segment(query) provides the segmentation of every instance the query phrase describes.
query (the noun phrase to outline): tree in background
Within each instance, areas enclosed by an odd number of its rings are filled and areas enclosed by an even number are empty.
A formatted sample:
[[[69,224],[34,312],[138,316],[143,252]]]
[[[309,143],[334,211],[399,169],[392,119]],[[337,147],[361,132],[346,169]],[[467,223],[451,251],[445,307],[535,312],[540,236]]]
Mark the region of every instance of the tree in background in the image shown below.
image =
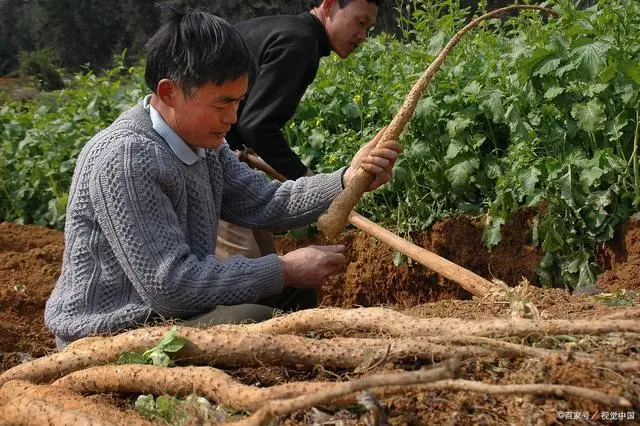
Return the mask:
[[[296,14],[309,9],[310,0],[167,0],[161,2],[151,0],[0,0],[0,76],[15,72],[20,66],[19,62],[20,52],[55,51],[62,67],[73,72],[86,65],[95,71],[109,66],[114,55],[127,51],[129,60],[135,61],[143,55],[145,42],[163,21],[162,4],[181,10],[199,8],[220,16],[232,23],[258,16],[278,14]],[[397,23],[397,13],[409,13],[414,0],[387,0],[379,9],[378,21],[375,31],[401,35]],[[494,9],[516,1],[514,0],[451,0],[472,11],[480,7]],[[593,0],[582,0],[583,5],[593,4]]]

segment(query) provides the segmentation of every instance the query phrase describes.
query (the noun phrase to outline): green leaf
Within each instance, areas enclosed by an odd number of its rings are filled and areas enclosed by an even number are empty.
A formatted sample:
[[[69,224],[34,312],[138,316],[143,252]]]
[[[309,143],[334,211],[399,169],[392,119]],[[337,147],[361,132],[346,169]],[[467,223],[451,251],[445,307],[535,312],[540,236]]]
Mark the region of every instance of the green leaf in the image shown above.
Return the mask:
[[[596,180],[600,179],[604,175],[605,171],[599,167],[593,166],[581,170],[579,178],[581,185],[585,188],[590,188]]]
[[[180,350],[188,343],[188,339],[181,337],[175,337],[163,347],[164,352],[174,353],[179,351]]]
[[[156,408],[161,417],[168,419],[174,416],[176,409],[180,402],[178,399],[172,396],[163,395],[159,395],[156,399]]]
[[[603,107],[598,100],[595,98],[586,103],[575,104],[572,108],[571,113],[572,117],[576,120],[579,128],[589,132],[595,132],[604,129],[606,120]]]
[[[132,352],[121,352],[116,363],[121,365],[130,364],[147,364],[147,359],[142,356],[141,354]]]
[[[573,189],[573,183],[572,176],[571,167],[569,167],[569,171],[559,179],[560,189],[560,195],[563,200],[571,207],[575,209],[576,207],[576,203],[574,198]]]
[[[395,251],[393,254],[393,258],[392,258],[394,266],[398,267],[404,264],[405,263],[405,259],[404,255],[400,252],[399,251]]]
[[[135,402],[135,409],[141,414],[145,417],[150,418],[157,416],[157,411],[155,405],[154,396],[150,394],[146,395],[139,395]]]
[[[519,173],[519,177],[522,183],[523,187],[527,194],[529,194],[533,192],[536,186],[539,181],[539,176],[541,175],[541,171],[535,167],[531,167],[523,170]]]
[[[505,222],[504,218],[497,217],[499,218],[492,218],[489,226],[486,226],[483,233],[483,237],[486,244],[489,248],[495,247],[500,243],[501,239],[501,227]]]
[[[619,69],[629,78],[637,85],[640,85],[640,64],[636,61],[625,61],[619,64]]]
[[[606,125],[606,134],[608,137],[609,141],[618,141],[623,134],[623,130],[629,122],[626,111],[622,111],[612,120],[608,121]]]
[[[560,64],[561,63],[561,59],[557,58],[555,59],[551,59],[544,62],[544,64],[539,67],[533,74],[539,76],[543,76],[548,74],[556,70]]]
[[[476,81],[472,81],[472,82],[463,88],[463,93],[474,96],[477,96],[481,91],[482,87],[480,83]]]
[[[535,67],[542,61],[546,58],[550,56],[553,52],[547,49],[543,48],[536,48],[531,54],[530,56],[525,58],[521,60],[521,65],[525,71],[530,74]]]
[[[481,96],[482,100],[481,105],[482,110],[486,113],[489,113],[490,117],[494,122],[499,123],[504,122],[505,112],[503,105],[502,96],[500,92],[496,91],[492,91]]]
[[[576,60],[580,68],[586,71],[591,78],[595,78],[604,67],[606,64],[607,55],[608,51],[611,47],[611,45],[602,41],[597,41],[592,43],[588,43],[574,48],[571,54]]]
[[[554,99],[555,98],[559,95],[563,93],[565,90],[564,88],[554,86],[554,87],[549,88],[543,95],[545,99],[550,100]]]
[[[172,361],[170,357],[166,353],[162,352],[156,350],[149,353],[148,358],[151,362],[152,365],[159,366],[167,367],[172,365]]]
[[[434,56],[438,55],[444,45],[448,39],[447,35],[443,31],[439,31],[430,38],[429,44],[427,48],[428,55]]]
[[[466,146],[463,144],[454,139],[452,139],[447,148],[447,150],[446,154],[444,158],[447,159],[454,159],[459,154],[465,150]]]
[[[161,341],[158,343],[154,349],[157,348],[161,350],[163,350],[166,345],[169,344],[176,338],[177,334],[177,327],[174,325],[163,337]]]
[[[469,158],[458,163],[449,168],[446,172],[446,175],[449,181],[454,188],[459,189],[467,185],[470,181],[471,177],[479,167],[480,162],[478,158]]]
[[[588,288],[594,286],[596,282],[597,272],[597,266],[592,264],[586,260],[580,264],[579,273],[578,283],[576,289]]]
[[[361,113],[360,109],[358,105],[352,102],[347,104],[342,107],[342,112],[346,115],[352,118],[359,118],[361,117]]]
[[[447,122],[447,130],[450,137],[454,138],[462,133],[472,122],[469,118],[463,117],[458,115],[456,118]]]
[[[565,240],[563,236],[556,231],[554,224],[547,224],[550,226],[545,226],[544,233],[544,239],[542,245],[543,251],[552,253],[557,251],[561,249],[565,244]]]
[[[325,140],[325,136],[321,129],[315,128],[314,127],[311,134],[308,139],[309,141],[310,146],[315,149],[320,149],[324,146]]]

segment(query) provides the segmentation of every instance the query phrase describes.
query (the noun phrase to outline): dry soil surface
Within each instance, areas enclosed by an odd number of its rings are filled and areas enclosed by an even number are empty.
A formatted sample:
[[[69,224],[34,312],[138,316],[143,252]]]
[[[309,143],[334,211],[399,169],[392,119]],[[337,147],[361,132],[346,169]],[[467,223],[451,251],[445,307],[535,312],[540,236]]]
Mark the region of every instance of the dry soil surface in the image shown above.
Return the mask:
[[[494,395],[480,392],[408,390],[396,396],[381,398],[378,403],[389,424],[603,424],[630,424],[640,417],[640,371],[636,368],[624,372],[572,362],[572,353],[583,353],[599,359],[640,362],[640,334],[615,333],[596,336],[555,336],[533,335],[516,339],[516,343],[558,350],[567,355],[554,358],[515,356],[478,356],[466,361],[460,373],[463,378],[491,384],[549,383],[579,386],[625,397],[633,404],[631,408],[606,407],[582,398],[521,395]],[[529,243],[531,213],[523,212],[504,226],[502,243],[490,252],[483,245],[481,219],[468,217],[453,218],[436,224],[429,232],[412,235],[413,242],[489,279],[498,278],[513,287],[526,280],[532,284],[527,298],[543,319],[600,319],[610,314],[626,315],[639,321],[638,306],[640,290],[640,223],[632,219],[619,229],[614,240],[598,249],[599,262],[606,271],[598,279],[600,294],[572,295],[561,289],[538,288],[535,269],[541,258],[541,251]],[[338,240],[346,245],[348,265],[343,272],[331,278],[321,289],[321,305],[348,309],[360,306],[385,306],[415,317],[474,319],[508,318],[513,310],[505,300],[495,295],[479,301],[452,282],[417,264],[393,266],[393,250],[360,231],[348,230]],[[0,373],[24,362],[54,353],[53,335],[43,325],[43,308],[60,272],[64,240],[61,232],[37,226],[0,223]],[[229,372],[244,383],[266,386],[294,380],[347,380],[350,372],[323,370],[304,372],[278,367],[236,369]],[[323,410],[303,410],[284,418],[284,424],[367,424],[372,414],[361,408],[333,409],[319,407]],[[92,398],[100,403],[126,409],[132,406],[135,396],[101,395]],[[380,361],[370,372],[418,368],[426,362],[409,360],[401,364]],[[299,242],[281,236],[278,240],[279,251],[285,252],[308,242]],[[617,420],[610,419],[615,411]]]

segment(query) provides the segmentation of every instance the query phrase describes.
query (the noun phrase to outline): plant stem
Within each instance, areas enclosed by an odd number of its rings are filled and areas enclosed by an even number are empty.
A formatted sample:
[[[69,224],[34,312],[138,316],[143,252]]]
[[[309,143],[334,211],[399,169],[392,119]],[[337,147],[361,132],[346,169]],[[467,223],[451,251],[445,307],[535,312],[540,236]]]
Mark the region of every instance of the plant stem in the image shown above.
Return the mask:
[[[633,162],[634,184],[634,189],[635,197],[634,204],[637,205],[640,201],[640,166],[638,158],[638,151],[640,143],[640,104],[636,110],[636,126],[634,136],[634,146],[631,158]]]

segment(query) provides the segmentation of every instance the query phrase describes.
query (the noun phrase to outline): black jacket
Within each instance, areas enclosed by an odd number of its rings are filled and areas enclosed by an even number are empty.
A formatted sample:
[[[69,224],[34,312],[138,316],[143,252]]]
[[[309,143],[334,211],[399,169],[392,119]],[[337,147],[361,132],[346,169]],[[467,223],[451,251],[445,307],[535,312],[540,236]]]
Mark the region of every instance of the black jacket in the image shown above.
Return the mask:
[[[281,130],[292,117],[305,91],[315,78],[321,57],[330,55],[331,49],[323,24],[313,15],[307,12],[299,15],[285,15],[261,17],[240,22],[235,25],[247,42],[257,63],[259,70],[255,81],[246,99],[240,106],[238,121],[226,137],[232,149],[239,149],[244,145],[251,148],[276,170],[288,178],[295,179],[305,174],[307,168],[289,146]]]

